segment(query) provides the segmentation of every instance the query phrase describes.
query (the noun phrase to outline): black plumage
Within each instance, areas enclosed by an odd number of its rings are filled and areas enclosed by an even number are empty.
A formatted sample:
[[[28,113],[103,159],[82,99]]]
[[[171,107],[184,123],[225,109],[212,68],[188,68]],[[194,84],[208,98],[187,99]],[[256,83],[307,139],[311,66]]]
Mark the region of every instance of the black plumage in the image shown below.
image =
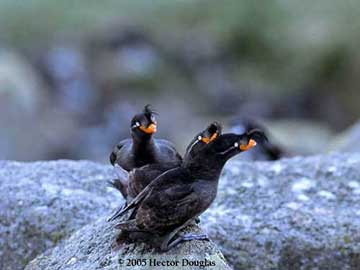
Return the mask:
[[[127,174],[120,168],[117,168],[119,178],[114,180],[110,183],[112,186],[120,191],[125,199],[129,202],[135,197],[153,180],[164,172],[177,167],[181,165],[179,163],[169,162],[163,162],[165,163],[150,164],[134,169]],[[222,128],[217,122],[213,122],[205,129],[197,134],[187,147],[183,162],[187,163],[186,162],[206,145],[216,138],[217,136],[221,135]]]
[[[241,135],[231,134],[224,134],[215,139],[204,147],[179,167],[169,170],[162,174],[154,180],[127,205],[117,216],[121,216],[130,211],[130,215],[127,220],[116,225],[116,228],[121,229],[122,233],[129,236],[133,233],[143,232],[158,237],[155,239],[162,239],[160,246],[162,250],[168,250],[172,245],[168,243],[178,231],[195,219],[208,208],[216,197],[219,177],[223,167],[228,159],[243,151],[245,151],[256,145],[256,140],[262,140],[265,138],[263,132],[254,130]],[[157,242],[153,246],[159,246]]]
[[[149,164],[172,162],[180,164],[182,159],[172,143],[166,140],[160,139],[154,139],[152,135],[156,132],[157,124],[155,117],[155,112],[151,110],[149,105],[146,105],[142,113],[135,115],[131,121],[131,139],[126,139],[118,143],[110,155],[110,161],[112,165],[117,164],[127,171]]]

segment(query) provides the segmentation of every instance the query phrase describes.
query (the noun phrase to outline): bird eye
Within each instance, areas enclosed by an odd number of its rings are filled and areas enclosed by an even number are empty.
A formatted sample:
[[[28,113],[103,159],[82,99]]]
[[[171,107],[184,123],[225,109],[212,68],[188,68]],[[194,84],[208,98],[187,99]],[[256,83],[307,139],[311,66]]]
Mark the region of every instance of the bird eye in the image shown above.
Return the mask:
[[[136,121],[135,126],[139,127],[141,125],[139,124],[141,123],[137,122]]]
[[[235,148],[239,147],[239,143],[237,142],[235,142],[234,145],[234,147],[237,147]]]
[[[202,140],[202,136],[199,135],[197,139],[200,141]]]
[[[155,122],[155,117],[156,116],[152,115],[151,114],[150,119],[152,122]]]

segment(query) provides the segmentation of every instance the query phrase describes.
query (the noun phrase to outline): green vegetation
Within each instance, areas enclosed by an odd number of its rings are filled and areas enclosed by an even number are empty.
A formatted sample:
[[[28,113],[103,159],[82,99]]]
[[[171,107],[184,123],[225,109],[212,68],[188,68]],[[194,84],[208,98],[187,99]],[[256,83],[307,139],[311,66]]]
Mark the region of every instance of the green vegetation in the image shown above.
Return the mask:
[[[360,114],[357,103],[353,96],[357,96],[359,81],[356,71],[360,66],[360,54],[358,50],[360,43],[360,2],[355,0],[286,1],[282,0],[271,1],[233,0],[218,1],[214,0],[155,0],[151,1],[143,0],[132,1],[126,0],[90,1],[0,0],[0,38],[12,47],[29,49],[47,45],[60,37],[72,40],[81,40],[85,37],[126,26],[137,26],[159,43],[183,44],[178,42],[196,37],[209,40],[219,48],[235,59],[235,64],[230,72],[230,78],[234,81],[249,81],[258,88],[266,88],[279,94],[291,95],[295,91],[310,87],[319,91],[321,96],[325,93],[336,93],[336,98],[340,103],[345,104],[349,114]]]

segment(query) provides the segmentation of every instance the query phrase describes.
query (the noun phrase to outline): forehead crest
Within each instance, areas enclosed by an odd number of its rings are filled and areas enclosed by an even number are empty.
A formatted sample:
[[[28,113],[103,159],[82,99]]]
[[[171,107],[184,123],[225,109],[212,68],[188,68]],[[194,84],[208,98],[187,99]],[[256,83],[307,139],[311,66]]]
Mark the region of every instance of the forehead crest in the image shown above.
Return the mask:
[[[152,109],[150,104],[147,104],[144,108],[143,112],[145,115],[150,117],[151,115],[156,114],[158,113],[156,111]]]

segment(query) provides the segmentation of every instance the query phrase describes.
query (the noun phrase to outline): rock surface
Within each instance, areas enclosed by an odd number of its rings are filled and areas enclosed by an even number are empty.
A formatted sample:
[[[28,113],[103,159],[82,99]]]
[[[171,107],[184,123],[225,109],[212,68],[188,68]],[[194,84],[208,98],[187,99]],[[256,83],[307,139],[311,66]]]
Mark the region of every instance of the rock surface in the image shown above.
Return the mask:
[[[59,270],[65,269],[70,270],[82,270],[103,269],[110,270],[133,269],[204,269],[200,265],[208,269],[230,270],[231,268],[227,265],[223,256],[211,241],[193,241],[180,244],[166,253],[159,253],[143,244],[131,244],[119,249],[114,248],[112,244],[117,235],[118,231],[113,229],[113,224],[108,223],[104,217],[97,221],[81,229],[75,233],[67,240],[55,248],[44,253],[31,262],[25,269],[30,270],[56,269]],[[195,232],[200,232],[199,228],[194,226],[190,229]],[[165,264],[160,267],[155,265],[155,261]],[[214,266],[208,267],[204,266],[211,264]]]
[[[360,267],[360,211],[358,207],[360,200],[360,154],[332,154],[327,156],[299,157],[272,162],[241,162],[241,157],[227,164],[220,182],[218,196],[212,207],[202,216],[200,225],[218,246],[229,262],[236,269],[311,269],[354,270]],[[110,214],[110,208],[119,202],[118,196],[105,188],[104,181],[114,176],[111,167],[88,162],[60,162],[19,163],[5,162],[0,163],[1,194],[0,199],[1,269],[22,269],[18,266],[36,255],[57,242],[52,240],[52,234],[64,236],[97,218]],[[62,262],[57,262],[61,255],[69,259],[69,264],[76,263],[80,257],[82,265],[93,262],[101,264],[104,269],[111,269],[116,258],[107,249],[114,232],[101,220],[80,230],[64,243],[42,255],[29,266],[34,268],[38,264],[44,267],[38,269],[59,269],[50,265],[46,268],[47,262],[51,262],[60,267]],[[135,247],[130,253],[119,251],[123,259],[139,251],[139,247]],[[87,251],[92,256],[85,260]],[[78,258],[72,259],[71,254],[75,254]],[[73,239],[79,239],[78,243],[73,243]],[[22,260],[17,264],[12,264],[17,260]],[[108,265],[106,257],[112,263]],[[102,254],[107,254],[102,260]]]
[[[120,197],[116,192],[107,187],[106,180],[111,179],[113,171],[111,167],[84,161],[64,161],[25,163],[1,161],[0,166],[0,270],[12,270],[23,269],[25,265],[37,255],[54,246],[63,238],[99,217],[109,212]]]
[[[218,245],[225,256],[236,269],[286,269],[290,270],[311,269],[330,269],[335,270],[360,269],[360,211],[358,207],[360,202],[360,154],[334,154],[327,156],[301,157],[273,162],[242,163],[235,161],[229,164],[224,172],[217,198],[211,209],[202,216],[202,226],[207,230],[208,234]]]

